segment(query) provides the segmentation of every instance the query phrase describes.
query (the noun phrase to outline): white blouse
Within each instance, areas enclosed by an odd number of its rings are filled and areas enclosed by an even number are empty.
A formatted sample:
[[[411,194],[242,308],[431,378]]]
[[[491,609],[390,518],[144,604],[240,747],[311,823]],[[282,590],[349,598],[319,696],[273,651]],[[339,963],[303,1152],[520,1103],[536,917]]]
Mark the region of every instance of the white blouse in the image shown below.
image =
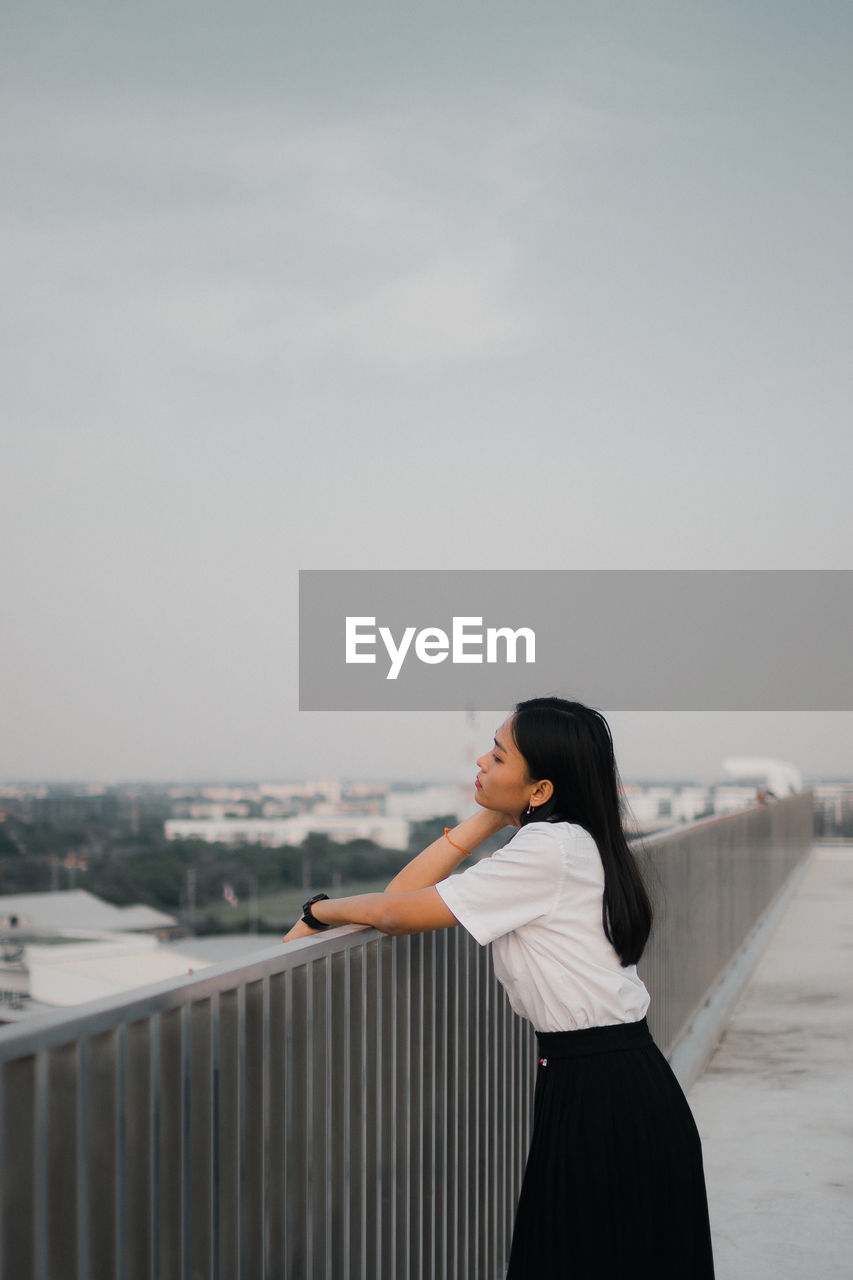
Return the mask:
[[[592,837],[579,824],[535,822],[522,827],[503,849],[434,886],[451,912],[481,946],[491,943],[494,972],[507,992],[512,1007],[541,1031],[560,1031],[638,1021],[645,1016],[651,999],[634,965],[624,967],[604,932],[602,918],[604,875],[600,854]]]

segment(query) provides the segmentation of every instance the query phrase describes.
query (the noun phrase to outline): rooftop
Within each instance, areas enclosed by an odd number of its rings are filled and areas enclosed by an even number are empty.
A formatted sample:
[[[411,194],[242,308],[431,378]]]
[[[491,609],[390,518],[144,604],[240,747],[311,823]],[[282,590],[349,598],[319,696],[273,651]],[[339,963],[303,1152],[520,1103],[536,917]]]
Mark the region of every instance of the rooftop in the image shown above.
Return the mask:
[[[853,1034],[853,968],[850,964],[853,843],[819,845],[774,932],[706,1070],[688,1094],[702,1139],[718,1280],[780,1280],[808,1275],[825,1280],[847,1280],[853,1248],[853,1163],[851,1159],[850,1128],[853,1070],[849,1048]]]

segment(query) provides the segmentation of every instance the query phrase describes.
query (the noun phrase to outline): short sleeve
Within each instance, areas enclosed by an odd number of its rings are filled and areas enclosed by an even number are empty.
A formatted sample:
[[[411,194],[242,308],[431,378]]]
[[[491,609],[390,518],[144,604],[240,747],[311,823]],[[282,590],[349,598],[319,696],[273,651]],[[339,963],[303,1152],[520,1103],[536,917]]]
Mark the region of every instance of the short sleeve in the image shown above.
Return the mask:
[[[547,823],[534,823],[523,827],[505,847],[466,870],[437,883],[435,887],[448,909],[481,946],[546,915],[554,907],[558,894],[562,870],[562,858],[559,840]]]

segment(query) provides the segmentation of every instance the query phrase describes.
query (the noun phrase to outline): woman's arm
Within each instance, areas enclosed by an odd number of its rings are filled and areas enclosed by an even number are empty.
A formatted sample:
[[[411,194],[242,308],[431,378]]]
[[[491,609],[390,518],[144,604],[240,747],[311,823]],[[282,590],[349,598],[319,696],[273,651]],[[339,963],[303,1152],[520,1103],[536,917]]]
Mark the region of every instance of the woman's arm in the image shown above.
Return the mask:
[[[487,839],[515,821],[510,815],[485,809],[481,809],[449,831],[450,841],[443,835],[411,860],[390,882],[386,888],[385,893],[399,894],[432,886],[444,879],[464,860],[465,855],[457,846],[470,853]]]
[[[458,923],[433,886],[406,892],[364,894],[345,898],[322,900],[313,904],[312,913],[319,922],[335,926],[351,923],[371,926],[386,934],[408,934],[452,927]],[[299,920],[282,940],[285,942],[308,936],[320,936],[318,932]]]
[[[392,934],[415,933],[454,926],[458,923],[433,886],[450,875],[464,859],[463,849],[470,853],[488,838],[509,825],[517,825],[517,820],[512,815],[481,809],[451,830],[452,843],[443,835],[415,857],[392,879],[384,892],[320,901],[311,908],[317,921],[334,925],[354,923],[375,927],[382,932]],[[285,942],[319,933],[299,920],[283,938]]]

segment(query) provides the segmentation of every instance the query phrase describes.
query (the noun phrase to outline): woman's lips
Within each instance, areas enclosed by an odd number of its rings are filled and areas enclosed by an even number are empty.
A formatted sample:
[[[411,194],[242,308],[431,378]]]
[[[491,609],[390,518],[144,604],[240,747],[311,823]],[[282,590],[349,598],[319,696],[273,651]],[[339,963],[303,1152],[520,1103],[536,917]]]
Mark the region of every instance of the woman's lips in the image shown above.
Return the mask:
[[[478,777],[476,778],[475,779],[475,787],[478,789],[482,789],[482,785]]]

